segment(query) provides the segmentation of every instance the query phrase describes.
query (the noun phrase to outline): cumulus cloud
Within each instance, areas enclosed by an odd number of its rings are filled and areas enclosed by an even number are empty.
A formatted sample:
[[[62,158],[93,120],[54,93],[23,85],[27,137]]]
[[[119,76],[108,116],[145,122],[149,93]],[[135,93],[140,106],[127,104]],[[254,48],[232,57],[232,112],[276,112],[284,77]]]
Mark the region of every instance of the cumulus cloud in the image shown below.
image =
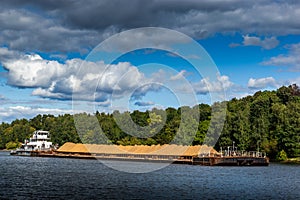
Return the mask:
[[[52,78],[57,76],[60,70],[62,70],[59,63],[56,61],[51,61],[43,60],[39,55],[35,54],[36,55],[25,55],[20,59],[13,59],[2,63],[5,69],[9,70],[8,79],[8,84],[11,85],[21,87],[47,87],[51,81]]]
[[[139,27],[149,27],[149,26],[169,28],[183,32],[198,39],[212,35],[217,32],[226,33],[230,33],[239,32],[243,34],[274,35],[299,34],[300,30],[294,27],[298,27],[300,15],[298,11],[300,7],[300,2],[296,1],[290,1],[286,2],[267,0],[257,2],[255,1],[245,1],[233,0],[229,1],[193,0],[183,2],[178,0],[173,1],[165,0],[161,1],[155,0],[150,0],[146,2],[137,0],[132,0],[129,7],[127,1],[93,0],[79,2],[75,1],[52,1],[50,0],[38,1],[5,0],[1,1],[0,16],[0,44],[7,46],[11,49],[24,51],[61,52],[78,51],[85,52],[92,48],[104,39],[112,35],[121,31]],[[250,44],[257,43],[264,48],[272,48],[276,42],[276,38],[267,38],[266,40],[260,41],[252,37]]]
[[[198,82],[192,85],[196,93],[204,95],[209,93],[212,92],[220,92],[225,91],[229,89],[234,85],[230,80],[228,76],[224,75],[217,74],[217,77],[216,81],[212,81],[208,79],[210,78],[204,78]]]
[[[1,121],[10,122],[18,118],[31,118],[37,115],[38,114],[50,114],[57,115],[69,113],[73,113],[76,111],[72,110],[67,110],[55,108],[45,108],[39,107],[19,106],[10,106],[12,107],[7,107],[5,108],[1,107],[0,110],[0,119]],[[82,111],[77,111],[80,112]]]
[[[240,46],[258,46],[263,48],[264,49],[268,49],[266,50],[272,49],[278,46],[279,42],[276,37],[262,38],[254,36],[245,35],[244,37],[243,35],[243,40],[242,44],[236,43],[232,43],[228,46],[232,48]]]
[[[148,101],[150,102],[144,102],[138,101],[134,103],[134,105],[144,107],[145,106],[149,106],[154,105],[154,102]]]
[[[261,39],[260,37],[252,36],[251,36],[245,35],[247,36],[243,36],[243,45],[246,46],[259,46],[265,49],[272,49],[278,46],[279,42],[276,38],[277,37],[273,37]]]
[[[2,63],[4,67],[8,72],[7,76],[9,85],[21,88],[34,88],[32,95],[46,98],[64,100],[81,100],[106,102],[113,93],[115,98],[122,97],[123,94],[134,92],[133,97],[139,98],[151,90],[158,90],[160,86],[152,84],[147,84],[152,80],[148,78],[134,66],[127,62],[121,62],[117,64],[107,65],[103,61],[93,62],[86,61],[79,59],[74,59],[68,60],[64,63],[60,63],[56,61],[48,60],[44,59],[37,54],[30,55],[25,55],[18,59],[12,59]]]
[[[292,71],[300,71],[300,43],[296,43],[298,44],[294,44],[287,46],[288,50],[289,50],[287,54],[281,54],[277,56],[272,57],[268,60],[265,61],[260,64],[264,65],[273,66],[284,67]]]
[[[276,80],[272,77],[267,77],[258,79],[251,78],[249,79],[248,84],[248,88],[253,89],[262,89],[268,87],[276,87]]]
[[[139,87],[135,88],[135,90],[134,90],[130,99],[131,100],[138,100],[140,99],[148,93],[146,92],[152,91],[157,92],[161,90],[162,88],[161,81],[163,80],[160,80],[160,82],[153,83],[155,82],[150,82],[143,84]]]

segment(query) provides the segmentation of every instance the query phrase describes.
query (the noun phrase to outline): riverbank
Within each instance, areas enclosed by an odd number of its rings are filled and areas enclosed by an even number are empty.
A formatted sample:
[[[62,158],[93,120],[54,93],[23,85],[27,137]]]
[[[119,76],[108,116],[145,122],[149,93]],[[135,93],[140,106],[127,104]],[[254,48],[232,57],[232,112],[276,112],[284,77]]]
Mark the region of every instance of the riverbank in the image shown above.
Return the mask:
[[[296,158],[289,158],[288,160],[280,162],[280,163],[287,164],[299,164],[300,166],[300,157]]]
[[[300,165],[300,157],[296,158],[288,158],[287,160],[283,161],[278,161],[274,159],[270,159],[270,163],[285,164],[296,164]]]

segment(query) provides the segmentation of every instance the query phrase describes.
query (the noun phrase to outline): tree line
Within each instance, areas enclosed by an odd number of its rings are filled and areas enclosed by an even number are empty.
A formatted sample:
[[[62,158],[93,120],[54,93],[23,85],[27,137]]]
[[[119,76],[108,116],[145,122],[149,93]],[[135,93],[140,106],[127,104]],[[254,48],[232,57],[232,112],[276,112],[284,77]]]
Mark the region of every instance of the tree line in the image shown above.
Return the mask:
[[[294,84],[287,87],[283,86],[275,91],[262,91],[256,92],[253,96],[249,96],[239,99],[234,99],[224,102],[217,102],[212,105],[202,104],[192,107],[182,106],[177,109],[173,108],[168,108],[164,110],[155,108],[150,111],[137,111],[120,113],[118,110],[111,113],[103,113],[97,112],[93,114],[84,113],[71,115],[67,114],[57,116],[51,115],[38,115],[31,119],[17,119],[8,124],[3,122],[0,126],[0,149],[10,149],[18,147],[23,140],[30,137],[34,130],[46,130],[51,132],[51,139],[54,144],[62,145],[66,142],[102,144],[137,145],[169,144],[196,145],[203,143],[213,145],[218,150],[222,147],[230,146],[234,143],[239,150],[256,150],[265,151],[270,158],[277,158],[283,154],[289,157],[300,157],[300,90],[298,86]],[[226,120],[219,120],[218,118]]]

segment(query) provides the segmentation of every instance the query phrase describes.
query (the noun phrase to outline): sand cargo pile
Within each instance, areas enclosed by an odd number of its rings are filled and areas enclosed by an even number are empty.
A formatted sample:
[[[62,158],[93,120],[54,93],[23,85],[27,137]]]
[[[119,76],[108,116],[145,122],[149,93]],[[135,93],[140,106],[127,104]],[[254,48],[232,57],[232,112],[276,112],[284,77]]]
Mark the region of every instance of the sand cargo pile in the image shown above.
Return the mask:
[[[144,145],[137,145],[131,146],[113,145],[91,144],[78,144],[67,142],[57,150],[57,152],[64,153],[82,153],[105,154],[124,154],[133,155],[137,154],[154,155],[186,156],[197,156],[199,153],[204,154],[219,154],[213,147],[209,147],[205,145],[201,146],[202,145],[192,146],[187,146],[171,144],[159,145],[150,145],[152,146]]]
[[[185,146],[172,144],[158,145],[150,145],[152,146],[142,145],[129,146],[113,145],[87,144],[77,144],[68,142],[59,148],[55,153],[57,155],[66,157],[85,158],[107,159],[126,160],[145,161],[170,162],[192,164],[194,157],[198,157],[200,154],[204,156],[214,156],[219,153],[214,149],[205,145],[201,146],[200,145],[194,146]]]

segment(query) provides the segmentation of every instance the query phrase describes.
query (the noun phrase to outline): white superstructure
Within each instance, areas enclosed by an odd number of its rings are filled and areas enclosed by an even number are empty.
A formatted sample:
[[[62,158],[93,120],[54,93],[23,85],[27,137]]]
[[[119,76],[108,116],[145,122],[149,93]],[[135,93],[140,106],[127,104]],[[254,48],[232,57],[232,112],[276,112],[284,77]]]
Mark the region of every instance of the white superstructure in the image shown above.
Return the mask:
[[[24,144],[22,144],[22,146],[15,151],[12,151],[11,154],[18,155],[30,155],[31,150],[32,151],[41,150],[49,150],[52,148],[53,148],[52,142],[50,142],[50,135],[49,131],[45,131],[39,130],[34,132],[32,136],[29,140],[25,140]]]

